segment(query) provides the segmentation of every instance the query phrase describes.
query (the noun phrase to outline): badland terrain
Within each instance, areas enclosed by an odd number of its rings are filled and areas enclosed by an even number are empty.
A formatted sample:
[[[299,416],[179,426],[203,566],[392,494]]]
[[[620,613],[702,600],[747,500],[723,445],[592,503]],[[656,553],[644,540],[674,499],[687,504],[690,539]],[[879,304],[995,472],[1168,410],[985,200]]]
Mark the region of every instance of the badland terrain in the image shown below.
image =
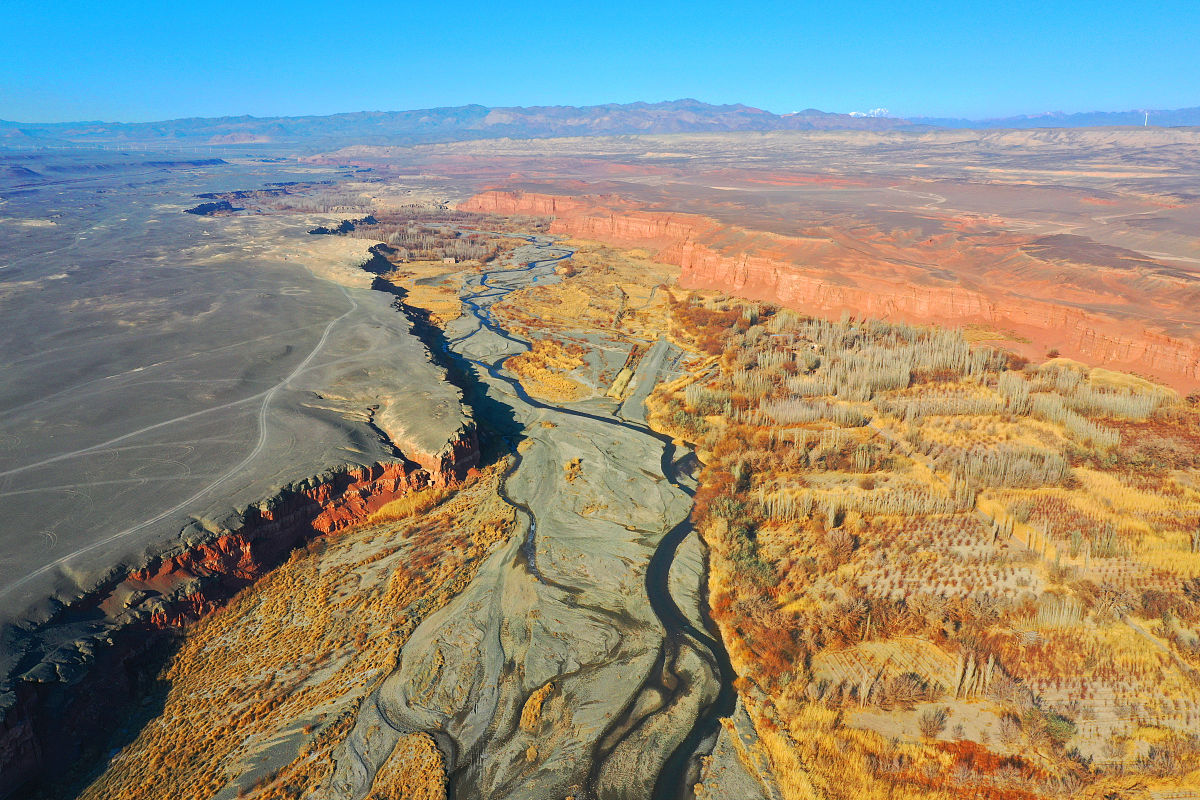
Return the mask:
[[[3,153],[0,294],[4,324],[2,582],[0,793],[14,797],[681,798],[1187,798],[1200,791],[1200,303],[1200,133],[1190,129],[904,130],[753,130],[308,148],[224,144],[216,155],[42,149]]]

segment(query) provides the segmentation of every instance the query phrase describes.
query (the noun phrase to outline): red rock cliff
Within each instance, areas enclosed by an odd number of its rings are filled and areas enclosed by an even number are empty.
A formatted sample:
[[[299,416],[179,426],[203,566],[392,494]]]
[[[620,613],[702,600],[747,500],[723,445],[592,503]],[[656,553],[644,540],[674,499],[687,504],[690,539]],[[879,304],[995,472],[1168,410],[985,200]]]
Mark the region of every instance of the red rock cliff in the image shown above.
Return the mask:
[[[620,198],[559,196],[511,191],[487,191],[459,206],[469,211],[554,217],[551,232],[600,241],[616,246],[654,249],[659,260],[681,267],[680,284],[686,288],[719,291],[794,308],[807,313],[837,316],[845,310],[856,316],[956,326],[978,323],[1009,332],[1029,342],[1009,341],[1004,344],[1036,359],[1052,348],[1081,361],[1147,375],[1187,392],[1200,388],[1200,345],[1188,336],[1156,328],[1155,320],[1171,318],[1200,326],[1200,318],[1195,319],[1200,287],[1195,282],[1082,267],[1073,272],[1059,264],[1039,264],[1023,250],[1030,242],[1014,234],[991,234],[984,245],[964,246],[963,239],[949,234],[911,242],[863,229],[849,231],[820,227],[792,237],[740,229],[700,215],[641,210]]]
[[[474,428],[469,427],[439,454],[359,468],[343,469],[287,487],[273,499],[243,513],[239,524],[120,576],[63,611],[62,617],[95,616],[108,621],[102,642],[94,643],[95,659],[88,663],[43,662],[13,684],[0,727],[0,798],[7,798],[53,770],[67,769],[95,737],[101,743],[109,722],[139,695],[146,671],[153,671],[153,652],[169,635],[211,611],[284,560],[292,550],[321,535],[327,535],[363,521],[393,499],[426,486],[455,486],[468,477],[480,459]]]

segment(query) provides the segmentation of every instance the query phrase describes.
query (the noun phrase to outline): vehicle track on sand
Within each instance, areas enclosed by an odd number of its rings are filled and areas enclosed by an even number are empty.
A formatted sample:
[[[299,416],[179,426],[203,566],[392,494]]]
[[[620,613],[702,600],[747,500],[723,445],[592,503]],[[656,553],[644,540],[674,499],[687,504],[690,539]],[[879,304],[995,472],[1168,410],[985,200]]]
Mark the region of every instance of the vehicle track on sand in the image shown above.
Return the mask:
[[[358,310],[358,302],[343,289],[344,294],[351,305],[348,310],[328,323],[316,344],[301,363],[281,381],[266,391],[252,397],[197,412],[140,429],[106,443],[51,459],[40,464],[50,463],[82,453],[97,450],[109,444],[124,440],[148,431],[261,397],[262,401],[258,410],[259,436],[253,449],[237,464],[183,501],[151,518],[67,554],[29,573],[19,580],[0,588],[1,597],[19,588],[35,578],[65,564],[74,558],[136,533],[185,509],[244,469],[260,455],[268,440],[268,413],[275,395],[303,373],[324,347],[336,325]],[[3,473],[1,476],[22,470],[18,469]]]

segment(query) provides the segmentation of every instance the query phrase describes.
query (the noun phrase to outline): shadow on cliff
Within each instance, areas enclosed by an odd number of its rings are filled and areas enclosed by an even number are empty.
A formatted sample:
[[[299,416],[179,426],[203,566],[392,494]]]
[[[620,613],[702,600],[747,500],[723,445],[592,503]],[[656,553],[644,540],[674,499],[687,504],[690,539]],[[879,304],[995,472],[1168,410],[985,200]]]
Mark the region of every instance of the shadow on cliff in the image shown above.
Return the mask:
[[[147,725],[162,713],[171,684],[160,676],[182,642],[178,627],[169,624],[164,627],[131,627],[117,631],[110,646],[101,648],[83,679],[64,692],[62,683],[23,683],[16,688],[19,717],[0,719],[3,725],[13,722],[11,737],[0,737],[0,763],[4,768],[4,780],[0,782],[0,798],[38,800],[76,797],[106,770],[112,756],[134,741]],[[375,275],[371,288],[392,295],[396,309],[410,320],[413,333],[426,345],[434,362],[446,370],[447,379],[460,389],[476,423],[481,465],[491,463],[510,453],[523,436],[512,408],[488,395],[471,362],[452,350],[442,330],[432,323],[427,312],[404,303],[408,292],[378,277],[392,267],[373,248],[373,257],[362,269]],[[279,564],[294,547],[321,533],[310,524],[322,506],[311,501],[296,511],[302,521],[291,530],[293,536],[272,538],[270,550],[256,554],[265,573]],[[91,607],[66,609],[59,621],[80,625],[95,622],[99,612]],[[246,583],[215,581],[213,601],[218,606]],[[350,477],[331,484],[342,494]]]
[[[81,696],[59,691],[48,696],[45,720],[48,728],[64,731],[91,729],[92,735],[80,738],[67,735],[44,737],[59,749],[54,754],[46,752],[42,778],[24,782],[9,796],[10,800],[67,800],[77,797],[106,771],[112,757],[134,741],[151,722],[163,713],[171,683],[162,677],[171,660],[182,644],[182,637],[171,632],[156,630],[147,635],[145,631],[128,629],[119,633],[112,646],[100,656],[95,668],[88,670],[88,691]]]
[[[486,385],[478,378],[474,367],[468,359],[453,350],[444,332],[432,322],[428,311],[409,305],[406,301],[408,291],[379,277],[376,269],[371,269],[372,261],[362,268],[377,275],[370,288],[395,296],[394,306],[410,320],[413,332],[428,349],[435,363],[446,370],[448,380],[462,392],[465,403],[471,408],[480,436],[480,454],[481,466],[492,463],[512,451],[524,437],[523,427],[517,420],[511,407],[488,395]],[[375,258],[383,259],[377,252]]]

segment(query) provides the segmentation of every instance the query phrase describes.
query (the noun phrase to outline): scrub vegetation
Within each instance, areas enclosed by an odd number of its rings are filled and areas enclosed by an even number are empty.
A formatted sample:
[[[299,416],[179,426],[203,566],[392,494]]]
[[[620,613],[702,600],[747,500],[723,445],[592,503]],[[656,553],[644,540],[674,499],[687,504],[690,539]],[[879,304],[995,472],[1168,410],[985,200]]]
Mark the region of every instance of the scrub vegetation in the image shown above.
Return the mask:
[[[642,251],[619,251],[597,243],[579,240],[564,241],[574,254],[556,268],[558,282],[527,287],[514,292],[498,309],[507,328],[523,335],[551,333],[567,337],[581,330],[603,333],[620,339],[652,341],[665,333],[670,316],[667,303],[672,291],[667,288],[678,272],[676,268],[654,261]]]
[[[507,538],[514,522],[514,510],[500,499],[496,488],[506,465],[499,462],[458,492],[428,489],[387,505],[364,524],[316,541],[191,629],[161,677],[166,693],[162,710],[111,762],[101,777],[81,794],[82,798],[208,798],[237,786],[237,797],[285,798],[328,796],[323,788],[333,772],[332,752],[349,731],[358,705],[376,683],[393,670],[401,646],[419,623],[467,586],[483,559]],[[371,798],[445,798],[445,774],[441,756],[428,734],[403,736],[377,776]]]
[[[564,344],[555,339],[546,338],[533,341],[531,350],[505,360],[505,366],[519,377],[523,386],[534,396],[555,401],[574,401],[589,395],[589,389],[569,374],[584,365],[583,350],[578,344],[568,342]]]
[[[693,296],[671,301],[675,338],[710,356],[706,366],[652,397],[652,424],[694,444],[704,464],[692,517],[709,549],[711,609],[740,677],[737,684],[786,798],[992,797],[1131,797],[1200,783],[1200,520],[1200,414],[1163,386],[1060,359],[1037,365],[988,347],[973,346],[957,331],[848,318],[830,321],[739,301]]]
[[[567,239],[563,244],[572,250],[572,256],[556,266],[554,280],[518,289],[494,307],[497,318],[505,328],[531,340],[532,350],[508,359],[504,365],[517,375],[526,391],[535,397],[552,402],[571,402],[602,394],[618,399],[626,394],[634,369],[648,348],[659,338],[669,337],[670,303],[676,269],[652,260],[645,252],[617,250],[594,242]],[[595,352],[623,352],[623,366],[595,358]]]

